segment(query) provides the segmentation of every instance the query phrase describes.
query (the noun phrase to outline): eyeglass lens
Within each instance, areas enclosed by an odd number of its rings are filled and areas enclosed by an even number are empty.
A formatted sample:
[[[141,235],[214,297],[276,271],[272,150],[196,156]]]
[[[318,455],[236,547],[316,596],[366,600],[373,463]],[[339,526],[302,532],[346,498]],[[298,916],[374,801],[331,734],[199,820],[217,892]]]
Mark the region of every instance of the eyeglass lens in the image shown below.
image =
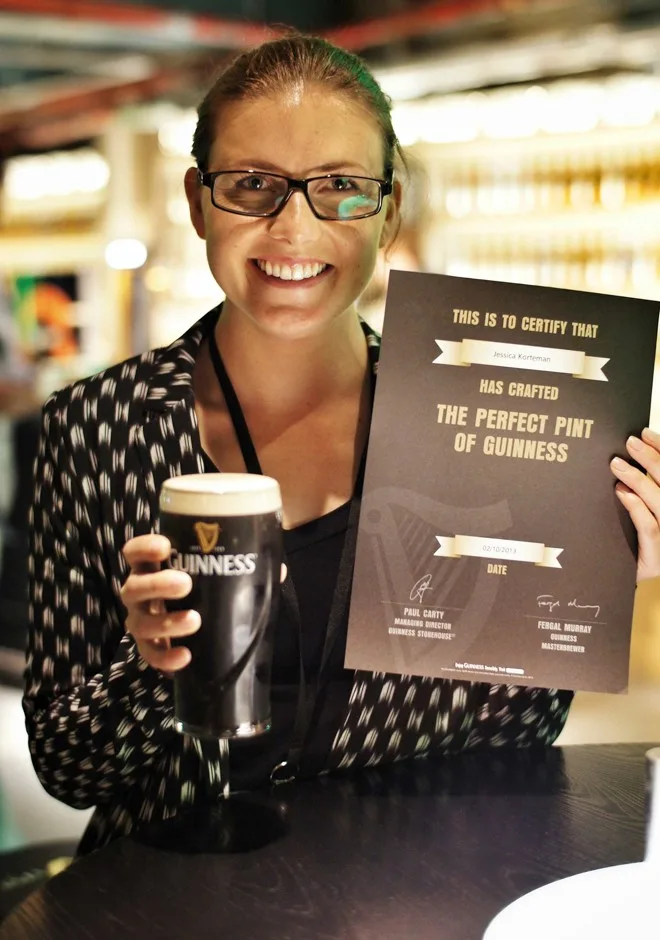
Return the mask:
[[[330,176],[308,182],[308,194],[313,207],[322,216],[344,220],[369,215],[378,209],[380,184],[375,180],[343,176]],[[289,190],[286,179],[266,174],[223,173],[215,178],[213,194],[215,203],[230,210],[246,213],[265,214],[276,211]]]

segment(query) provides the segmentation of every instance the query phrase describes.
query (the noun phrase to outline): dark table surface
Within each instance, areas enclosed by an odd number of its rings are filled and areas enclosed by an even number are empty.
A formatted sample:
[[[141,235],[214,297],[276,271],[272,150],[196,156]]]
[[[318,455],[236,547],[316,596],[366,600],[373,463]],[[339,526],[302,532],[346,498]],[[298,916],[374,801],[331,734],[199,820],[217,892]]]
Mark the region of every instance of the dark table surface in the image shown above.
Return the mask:
[[[32,893],[0,927],[0,940],[65,940],[113,938],[291,940],[479,940],[492,917],[515,898],[548,882],[594,868],[643,860],[645,752],[653,744],[577,746],[534,750],[498,750],[401,763],[389,768],[277,787],[274,800],[286,829],[278,838],[252,851],[227,855],[207,850],[217,836],[217,821],[198,818],[187,828],[156,828],[140,839],[126,837],[80,860]]]

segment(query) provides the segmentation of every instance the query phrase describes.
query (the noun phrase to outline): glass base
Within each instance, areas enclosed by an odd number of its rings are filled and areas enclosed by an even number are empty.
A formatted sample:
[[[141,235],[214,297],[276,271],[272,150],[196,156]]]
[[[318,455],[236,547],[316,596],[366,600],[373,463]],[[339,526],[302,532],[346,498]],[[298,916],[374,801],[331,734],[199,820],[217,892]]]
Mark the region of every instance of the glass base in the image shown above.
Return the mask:
[[[250,738],[268,732],[272,726],[270,717],[262,722],[244,723],[232,728],[212,729],[194,725],[176,718],[174,720],[174,727],[177,732],[201,738],[213,740],[221,739]]]
[[[184,809],[174,817],[167,820],[148,824],[131,834],[131,838],[141,843],[158,849],[186,854],[202,854],[241,853],[256,850],[284,836],[289,829],[287,804],[273,799],[238,793],[216,803]]]

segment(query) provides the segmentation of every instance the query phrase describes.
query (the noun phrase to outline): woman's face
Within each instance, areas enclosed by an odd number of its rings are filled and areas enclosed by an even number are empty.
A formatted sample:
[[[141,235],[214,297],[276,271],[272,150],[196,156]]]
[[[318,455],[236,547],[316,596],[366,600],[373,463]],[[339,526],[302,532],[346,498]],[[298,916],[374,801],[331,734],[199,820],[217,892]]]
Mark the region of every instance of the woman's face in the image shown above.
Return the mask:
[[[380,214],[364,219],[340,222],[316,219],[302,192],[295,191],[279,214],[271,219],[240,216],[213,207],[208,187],[199,187],[193,169],[186,174],[186,187],[193,224],[199,236],[205,239],[210,270],[226,295],[226,312],[245,315],[259,328],[276,335],[291,337],[310,335],[349,311],[371,278],[379,249],[389,241],[396,223],[398,195],[386,197]],[[209,170],[262,170],[300,179],[331,173],[384,178],[383,138],[375,120],[349,98],[313,88],[224,105],[216,120],[216,136],[210,155]],[[278,278],[273,271],[275,264],[286,277],[294,265],[302,265],[304,274],[314,274],[301,280]]]

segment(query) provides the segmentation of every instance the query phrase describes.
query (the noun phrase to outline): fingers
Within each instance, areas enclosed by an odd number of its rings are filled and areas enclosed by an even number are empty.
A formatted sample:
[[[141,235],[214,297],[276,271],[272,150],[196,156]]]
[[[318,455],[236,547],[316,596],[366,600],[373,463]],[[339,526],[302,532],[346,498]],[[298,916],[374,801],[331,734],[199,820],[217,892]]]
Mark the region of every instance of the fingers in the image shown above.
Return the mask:
[[[627,461],[617,457],[612,460],[610,466],[613,473],[627,488],[641,498],[655,516],[660,518],[660,454],[658,450],[660,446],[660,436],[648,429],[643,430],[641,439],[634,436],[629,437],[626,443],[626,447],[631,457],[642,467],[646,470],[646,474],[634,467]],[[617,495],[627,496],[625,489]]]
[[[642,499],[632,490],[619,481],[615,487],[616,494],[622,503],[629,512],[632,520],[639,534],[648,538],[660,537],[660,532],[656,518]]]
[[[617,456],[611,462],[610,467],[618,481],[615,487],[616,495],[629,514],[638,534],[638,581],[660,575],[660,435],[645,427],[640,438],[631,435],[626,442],[626,448],[631,457],[644,469],[646,473]]]
[[[144,613],[131,615],[127,621],[127,631],[133,635],[141,656],[150,666],[165,672],[174,672],[187,666],[192,657],[189,649],[184,646],[171,647],[171,639],[189,636],[198,631],[201,625],[201,617],[195,609],[154,614]]]
[[[280,583],[284,582],[288,574],[288,569],[286,564],[282,563],[281,568]]]
[[[642,430],[642,438],[645,443],[653,447],[656,451],[660,451],[660,434],[647,427]]]
[[[186,666],[191,660],[190,650],[184,646],[171,647],[171,639],[189,636],[198,631],[201,625],[201,617],[196,610],[176,611],[153,614],[134,610],[126,621],[127,632],[132,634],[136,642],[140,654],[149,665],[164,672],[174,672]]]
[[[144,616],[132,632],[141,639],[148,640],[188,636],[198,631],[201,624],[201,618],[198,612],[194,610],[176,611]]]
[[[123,553],[131,571],[121,590],[121,598],[127,610],[126,629],[135,639],[140,654],[149,665],[163,672],[174,672],[185,667],[191,661],[191,652],[184,646],[171,647],[170,640],[191,635],[199,629],[201,622],[199,612],[192,610],[167,612],[165,602],[178,600],[187,596],[192,588],[192,580],[187,573],[166,568],[161,570],[161,564],[170,557],[171,547],[169,540],[157,533],[132,538],[124,547]]]
[[[185,646],[171,646],[170,640],[194,634],[201,626],[200,614],[195,610],[167,611],[165,602],[179,600],[187,596],[192,590],[192,580],[188,573],[160,566],[171,557],[171,543],[163,536],[154,533],[130,539],[122,550],[130,571],[121,591],[121,599],[127,610],[126,629],[134,637],[141,656],[152,667],[163,672],[175,672],[187,666],[191,659],[190,650]],[[287,566],[282,564],[279,579],[283,582],[287,576]]]
[[[124,545],[123,552],[125,559],[132,570],[140,565],[158,565],[169,558],[171,551],[171,545],[167,537],[154,533],[138,536],[131,539]]]
[[[141,654],[146,661],[154,668],[163,672],[175,672],[187,666],[191,660],[191,654],[187,647],[184,646],[172,648],[161,647],[152,642],[147,644],[138,645]]]
[[[641,439],[631,435],[626,442],[626,447],[632,458],[645,468],[656,483],[660,483],[660,435],[646,427],[642,432]]]
[[[192,588],[192,579],[187,573],[170,569],[158,570],[160,571],[141,573],[130,573],[123,586],[121,592],[122,601],[127,607],[156,600],[174,600],[182,598],[188,595]]]
[[[615,486],[615,491],[621,503],[629,513],[638,535],[638,552],[637,581],[639,582],[660,576],[660,530],[656,516],[649,508],[640,496],[620,482]]]

